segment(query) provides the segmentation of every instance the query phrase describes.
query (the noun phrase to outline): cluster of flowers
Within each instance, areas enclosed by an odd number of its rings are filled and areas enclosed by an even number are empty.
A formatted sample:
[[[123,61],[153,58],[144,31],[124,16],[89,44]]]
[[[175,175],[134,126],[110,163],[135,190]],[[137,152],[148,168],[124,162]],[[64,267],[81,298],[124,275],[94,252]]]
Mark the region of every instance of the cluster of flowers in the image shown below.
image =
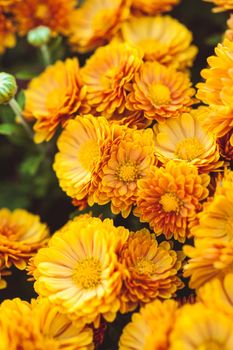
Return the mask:
[[[141,307],[123,331],[119,344],[120,350],[233,349],[233,172],[229,169],[233,158],[233,104],[232,100],[233,34],[232,16],[228,22],[229,27],[221,44],[216,49],[215,56],[208,58],[209,67],[201,72],[205,82],[198,84],[197,97],[191,83],[189,71],[198,50],[192,44],[192,35],[185,26],[169,16],[160,15],[179,2],[166,0],[87,0],[77,9],[75,1],[19,0],[12,5],[10,0],[0,0],[2,15],[24,35],[37,25],[47,25],[53,33],[66,35],[73,49],[82,54],[95,49],[81,68],[76,57],[50,65],[38,76],[31,80],[25,93],[26,99],[23,117],[33,125],[35,143],[48,142],[62,129],[57,142],[58,149],[53,166],[61,187],[79,209],[96,204],[102,205],[110,203],[112,213],[128,217],[131,212],[150,227],[152,232],[146,228],[133,232],[121,226],[116,227],[111,219],[94,218],[89,214],[77,216],[49,238],[49,230],[38,217],[20,209],[10,212],[6,209],[0,210],[0,276],[7,275],[12,264],[21,269],[27,269],[39,298],[29,304],[19,299],[7,300],[0,305],[0,349],[75,349],[94,349],[102,340],[106,322],[113,322],[118,313],[132,312]],[[183,288],[185,277],[189,277],[189,288],[195,290],[195,297],[184,304],[171,299]],[[214,0],[216,11],[233,9],[232,1]],[[173,249],[174,240],[183,243],[190,238],[194,240],[194,245],[185,245],[182,250]],[[160,243],[156,237],[162,234],[167,238]],[[0,289],[6,286],[5,279],[0,279]],[[192,108],[200,100],[205,106]]]

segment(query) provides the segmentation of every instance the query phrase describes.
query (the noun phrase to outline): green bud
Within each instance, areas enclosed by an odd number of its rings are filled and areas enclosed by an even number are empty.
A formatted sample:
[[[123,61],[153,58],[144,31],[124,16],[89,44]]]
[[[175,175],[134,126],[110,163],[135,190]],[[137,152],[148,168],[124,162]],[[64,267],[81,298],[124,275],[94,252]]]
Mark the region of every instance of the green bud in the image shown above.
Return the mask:
[[[1,73],[0,74],[0,104],[8,103],[15,95],[17,91],[17,84],[15,79],[13,75],[3,72]]]
[[[29,31],[27,37],[28,42],[32,45],[36,47],[39,47],[48,43],[51,37],[51,31],[48,27],[44,26],[39,26]]]

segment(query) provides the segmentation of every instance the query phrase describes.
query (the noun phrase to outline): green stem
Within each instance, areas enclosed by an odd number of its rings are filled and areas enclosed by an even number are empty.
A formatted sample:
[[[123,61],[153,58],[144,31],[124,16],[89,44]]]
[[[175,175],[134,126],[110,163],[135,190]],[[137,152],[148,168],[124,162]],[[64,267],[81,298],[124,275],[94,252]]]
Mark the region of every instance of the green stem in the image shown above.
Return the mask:
[[[19,119],[20,123],[24,128],[27,133],[32,140],[33,138],[33,133],[31,129],[25,120],[22,115],[22,111],[21,108],[15,99],[16,98],[12,98],[9,102],[10,107],[11,107],[15,114]]]
[[[51,58],[49,50],[47,45],[45,44],[40,47],[44,61],[46,67],[47,66],[51,64]]]

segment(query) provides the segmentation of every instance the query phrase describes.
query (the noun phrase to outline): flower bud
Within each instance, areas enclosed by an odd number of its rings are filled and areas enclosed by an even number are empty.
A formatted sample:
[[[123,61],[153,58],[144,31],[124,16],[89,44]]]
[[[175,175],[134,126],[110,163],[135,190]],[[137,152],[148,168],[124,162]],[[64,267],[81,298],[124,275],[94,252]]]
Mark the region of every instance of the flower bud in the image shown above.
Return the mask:
[[[51,31],[48,27],[44,26],[39,26],[29,31],[27,37],[28,42],[32,45],[36,47],[39,47],[48,43],[51,37]]]
[[[15,95],[17,91],[17,84],[15,79],[13,75],[3,72],[1,73],[0,74],[0,104],[8,103]]]

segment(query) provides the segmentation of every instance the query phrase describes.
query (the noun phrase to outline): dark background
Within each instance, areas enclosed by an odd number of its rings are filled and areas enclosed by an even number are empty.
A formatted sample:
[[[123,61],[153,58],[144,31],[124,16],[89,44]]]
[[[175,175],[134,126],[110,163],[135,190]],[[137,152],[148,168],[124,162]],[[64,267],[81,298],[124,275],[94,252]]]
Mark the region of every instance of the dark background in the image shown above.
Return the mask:
[[[56,148],[55,143],[44,147],[43,153],[29,140],[19,125],[11,135],[0,135],[0,207],[6,207],[12,209],[19,207],[40,215],[43,221],[47,222],[52,232],[64,224],[75,212],[70,200],[60,189],[55,176],[52,170],[53,156]],[[182,0],[171,14],[187,26],[193,32],[194,42],[199,47],[199,53],[192,70],[192,80],[195,85],[200,79],[200,70],[205,67],[207,57],[213,53],[213,48],[221,39],[226,26],[227,14],[213,14],[211,10],[212,6],[200,0]],[[26,87],[28,80],[39,73],[43,68],[41,57],[37,51],[27,44],[25,39],[19,39],[16,49],[8,50],[4,56],[0,58],[0,71],[12,72],[17,77],[20,88]],[[33,295],[32,283],[26,282],[26,274],[13,269],[13,274],[8,279],[8,288],[0,292],[0,300],[7,298],[20,297],[24,299],[30,299]],[[113,350],[121,331],[123,323],[128,322],[130,315],[118,317],[114,324],[109,327],[105,342],[100,349]],[[50,45],[55,58],[62,58],[72,55],[66,45],[56,40]],[[0,106],[0,123],[10,123],[14,122],[14,116],[8,107]],[[131,229],[139,226],[138,220],[132,217],[124,221],[120,216],[114,218],[116,224],[123,224]],[[97,217],[101,212],[106,217],[112,216],[108,206],[91,209]],[[19,93],[18,99],[23,106],[23,94]],[[81,57],[82,63],[86,57]]]

